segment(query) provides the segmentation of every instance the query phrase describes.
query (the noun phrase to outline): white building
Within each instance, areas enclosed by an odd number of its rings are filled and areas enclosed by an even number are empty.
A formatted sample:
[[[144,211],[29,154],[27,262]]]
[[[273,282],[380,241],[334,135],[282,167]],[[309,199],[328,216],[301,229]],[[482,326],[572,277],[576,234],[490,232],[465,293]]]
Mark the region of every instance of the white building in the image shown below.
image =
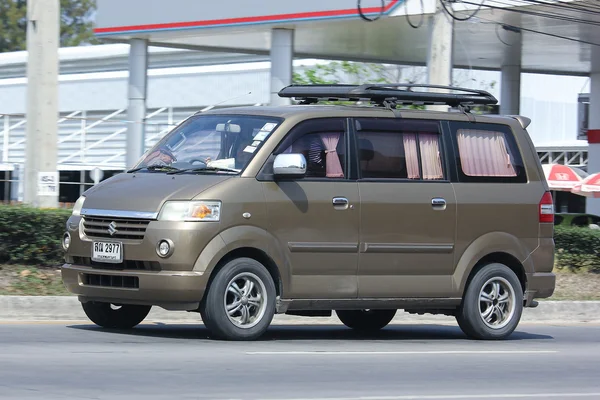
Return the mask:
[[[58,168],[61,173],[60,202],[73,202],[87,185],[93,184],[91,171],[97,169],[103,170],[103,179],[125,169],[125,151],[127,124],[132,123],[126,120],[129,44],[110,44],[104,45],[60,49],[59,106],[60,114],[59,127]],[[146,146],[151,146],[175,125],[192,113],[206,108],[266,104],[270,101],[270,64],[268,55],[236,54],[151,47],[149,53],[147,113],[145,126]],[[588,77],[555,76],[523,73],[521,86],[521,114],[532,118],[533,122],[529,130],[543,162],[550,162],[562,155],[560,162],[586,167],[587,141],[577,141],[577,93],[589,91]],[[21,200],[23,186],[20,178],[25,158],[26,63],[27,52],[0,53],[0,172],[0,199]],[[457,83],[475,88],[481,81],[499,83],[490,91],[499,97],[500,72],[461,70],[455,73]],[[405,67],[401,72],[404,77],[420,72],[421,67]],[[295,67],[301,69],[303,65],[315,65],[316,60],[295,60]]]

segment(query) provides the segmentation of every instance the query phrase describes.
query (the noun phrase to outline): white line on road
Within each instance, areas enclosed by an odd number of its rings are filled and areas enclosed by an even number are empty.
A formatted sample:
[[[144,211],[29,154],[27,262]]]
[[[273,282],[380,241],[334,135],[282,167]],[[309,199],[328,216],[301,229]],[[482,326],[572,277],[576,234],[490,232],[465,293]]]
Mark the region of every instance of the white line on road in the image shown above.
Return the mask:
[[[515,399],[538,398],[571,398],[575,397],[579,398],[594,397],[600,397],[600,393],[529,393],[527,394],[483,394],[471,395],[467,394],[455,395],[415,395],[393,396],[378,396],[356,397],[347,397],[325,398],[316,397],[312,398],[306,398],[286,399],[282,398],[272,399],[260,399],[263,400],[443,400],[466,399]]]
[[[440,355],[449,354],[449,355],[472,354],[547,354],[558,353],[558,351],[550,350],[509,350],[505,351],[501,350],[459,350],[451,351],[437,350],[435,351],[262,351],[246,352],[247,355],[429,355],[427,354]]]

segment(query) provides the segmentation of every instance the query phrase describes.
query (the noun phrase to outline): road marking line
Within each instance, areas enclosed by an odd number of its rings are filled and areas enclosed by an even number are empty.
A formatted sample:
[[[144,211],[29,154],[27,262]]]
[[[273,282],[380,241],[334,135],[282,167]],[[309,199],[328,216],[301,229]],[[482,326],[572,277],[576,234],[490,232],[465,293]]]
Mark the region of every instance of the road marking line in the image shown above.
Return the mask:
[[[527,394],[485,394],[471,395],[467,394],[461,395],[415,395],[393,396],[377,396],[355,397],[347,397],[325,398],[318,397],[310,398],[306,398],[286,399],[282,398],[270,399],[260,399],[263,400],[441,400],[464,399],[513,399],[536,398],[559,398],[574,397],[599,397],[600,393],[529,393]]]
[[[436,350],[434,351],[260,351],[246,352],[247,355],[419,355],[432,354],[437,355],[450,354],[454,355],[461,354],[547,354],[558,353],[558,351],[550,350],[505,350],[475,350],[471,351],[467,350],[462,351],[458,350],[452,351]]]

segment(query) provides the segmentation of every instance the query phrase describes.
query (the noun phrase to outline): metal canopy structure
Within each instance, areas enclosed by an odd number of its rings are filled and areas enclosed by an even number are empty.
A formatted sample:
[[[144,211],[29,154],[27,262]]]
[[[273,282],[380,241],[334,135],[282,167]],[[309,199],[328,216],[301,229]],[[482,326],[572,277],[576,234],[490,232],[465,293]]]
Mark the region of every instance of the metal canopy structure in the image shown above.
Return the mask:
[[[423,24],[416,30],[406,20],[407,10],[414,25],[421,19],[421,7],[418,0],[384,0],[385,7],[381,18],[369,23],[360,18],[355,0],[329,0],[325,2],[313,0],[298,2],[230,0],[211,4],[189,0],[174,0],[168,3],[157,0],[131,0],[125,3],[119,0],[99,0],[96,34],[104,39],[121,42],[136,38],[146,39],[152,45],[202,50],[257,54],[269,54],[271,47],[271,28],[294,28],[294,57],[302,58],[340,59],[414,65],[426,65],[429,46],[429,27],[426,20],[435,12],[436,0],[424,0]],[[503,62],[507,48],[511,46],[508,29],[522,29],[522,72],[588,75],[591,71],[591,43],[600,44],[600,16],[583,10],[585,6],[596,7],[593,0],[560,0],[561,4],[573,5],[569,8],[562,8],[552,12],[559,17],[540,17],[539,13],[549,14],[548,7],[512,0],[490,1],[475,16],[467,21],[454,23],[454,40],[453,63],[456,68],[499,69]],[[381,0],[362,0],[364,10],[369,18],[378,17]],[[481,0],[474,0],[462,6],[466,14],[472,13]]]

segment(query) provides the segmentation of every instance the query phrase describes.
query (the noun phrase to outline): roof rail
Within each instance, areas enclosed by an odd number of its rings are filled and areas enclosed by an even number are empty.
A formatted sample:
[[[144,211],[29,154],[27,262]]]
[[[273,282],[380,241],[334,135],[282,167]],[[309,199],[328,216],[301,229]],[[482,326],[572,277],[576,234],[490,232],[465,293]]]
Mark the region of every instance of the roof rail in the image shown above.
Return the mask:
[[[280,90],[278,94],[280,97],[293,98],[299,100],[304,104],[312,104],[321,101],[367,101],[388,107],[400,105],[447,105],[452,107],[476,105],[495,105],[499,101],[487,91],[450,86],[418,84],[407,84],[391,83],[389,84],[368,84],[358,85],[338,84],[290,85]],[[442,89],[447,91],[462,92],[462,94],[448,92],[444,93],[428,91],[412,91],[416,88],[431,89]]]

